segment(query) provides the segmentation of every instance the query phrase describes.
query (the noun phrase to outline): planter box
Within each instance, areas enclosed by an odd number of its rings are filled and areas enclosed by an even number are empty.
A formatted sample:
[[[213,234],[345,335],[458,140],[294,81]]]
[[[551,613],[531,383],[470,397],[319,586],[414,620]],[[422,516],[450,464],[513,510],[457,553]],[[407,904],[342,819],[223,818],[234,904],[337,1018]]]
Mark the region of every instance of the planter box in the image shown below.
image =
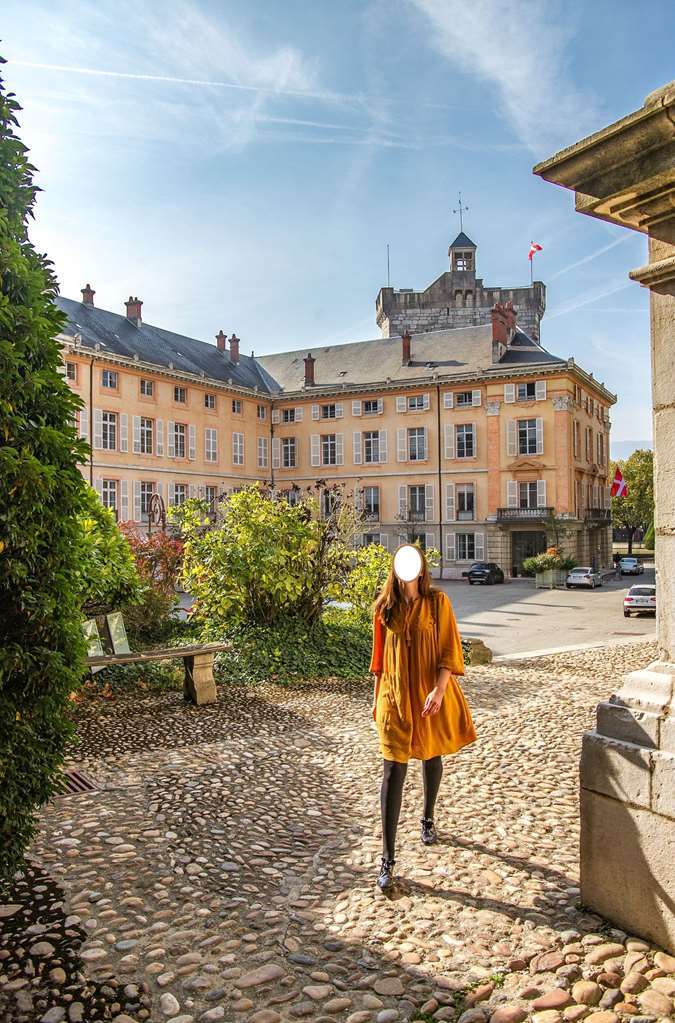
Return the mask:
[[[554,588],[557,586],[564,586],[568,575],[568,571],[564,569],[550,569],[536,574],[535,579],[535,584],[536,588]]]

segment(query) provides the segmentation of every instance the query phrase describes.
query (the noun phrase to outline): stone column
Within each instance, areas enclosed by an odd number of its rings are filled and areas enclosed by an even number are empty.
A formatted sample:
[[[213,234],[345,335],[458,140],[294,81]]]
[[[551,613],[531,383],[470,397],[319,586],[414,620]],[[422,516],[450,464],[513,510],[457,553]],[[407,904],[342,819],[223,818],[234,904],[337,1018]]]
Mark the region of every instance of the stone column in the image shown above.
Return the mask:
[[[582,901],[624,929],[639,933],[675,952],[675,82],[649,95],[641,109],[535,167],[535,174],[576,191],[576,210],[649,235],[649,263],[629,276],[650,290],[655,463],[657,619],[658,659],[641,670],[626,675],[619,690],[597,709],[597,728],[584,736],[581,761],[581,871]]]

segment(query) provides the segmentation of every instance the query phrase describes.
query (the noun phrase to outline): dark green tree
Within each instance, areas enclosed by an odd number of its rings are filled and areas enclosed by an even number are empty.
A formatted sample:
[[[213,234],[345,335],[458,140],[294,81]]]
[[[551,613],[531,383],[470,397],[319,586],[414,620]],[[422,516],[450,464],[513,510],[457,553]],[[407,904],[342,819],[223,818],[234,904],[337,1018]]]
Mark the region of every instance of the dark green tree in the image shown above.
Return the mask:
[[[87,459],[87,447],[77,439],[73,421],[79,404],[60,374],[61,353],[56,338],[65,320],[52,301],[58,288],[49,260],[35,251],[27,235],[37,192],[26,149],[17,135],[19,104],[0,79],[0,879],[6,879],[20,862],[35,830],[35,812],[57,789],[70,728],[67,711],[69,695],[81,679],[84,650],[80,616],[77,567],[85,486],[77,465]]]
[[[638,528],[646,530],[654,518],[653,451],[646,449],[637,449],[625,460],[610,462],[610,480],[614,478],[616,468],[620,469],[627,485],[627,496],[611,497],[613,526],[624,528],[628,534],[628,553],[632,555],[632,546],[635,533]]]

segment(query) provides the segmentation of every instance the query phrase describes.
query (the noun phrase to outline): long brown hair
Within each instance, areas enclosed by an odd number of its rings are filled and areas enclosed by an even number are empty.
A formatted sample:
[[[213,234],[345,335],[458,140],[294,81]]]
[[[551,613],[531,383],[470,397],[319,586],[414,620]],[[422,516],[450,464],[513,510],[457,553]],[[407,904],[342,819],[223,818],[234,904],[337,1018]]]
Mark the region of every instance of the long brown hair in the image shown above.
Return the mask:
[[[392,566],[388,576],[373,605],[373,612],[381,617],[385,624],[389,624],[402,606],[405,599],[404,594],[404,584],[400,582],[394,571],[392,557]],[[427,598],[433,591],[428,564],[423,550],[418,548],[421,556],[422,567],[418,582],[419,594]]]

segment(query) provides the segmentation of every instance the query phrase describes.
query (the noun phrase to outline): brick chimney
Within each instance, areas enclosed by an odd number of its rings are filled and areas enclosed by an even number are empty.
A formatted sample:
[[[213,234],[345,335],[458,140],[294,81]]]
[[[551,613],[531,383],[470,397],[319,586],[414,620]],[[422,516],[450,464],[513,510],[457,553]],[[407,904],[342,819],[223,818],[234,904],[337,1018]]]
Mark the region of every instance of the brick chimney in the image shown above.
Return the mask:
[[[233,333],[229,340],[230,345],[229,354],[231,362],[237,364],[239,361],[239,347],[240,339]]]
[[[512,302],[508,301],[504,306],[507,324],[507,328],[509,332],[509,339],[511,339],[516,330],[517,311],[514,310]]]
[[[411,360],[411,336],[408,328],[406,328],[402,336],[402,365],[407,366]]]
[[[509,332],[507,316],[507,310],[503,304],[497,303],[491,308],[492,328],[492,337],[493,343],[498,343],[506,347],[508,344]]]
[[[226,342],[227,338],[221,328],[216,336],[217,350],[224,352],[226,349]]]
[[[141,313],[142,301],[137,297],[130,296],[126,303],[126,317],[138,327],[140,327],[142,322]]]
[[[94,306],[94,299],[95,291],[91,287],[91,286],[88,282],[82,290],[81,288],[82,299],[82,303],[89,306]]]
[[[304,358],[305,381],[304,379],[305,386],[314,386],[315,382],[314,371],[315,358],[309,352]]]

